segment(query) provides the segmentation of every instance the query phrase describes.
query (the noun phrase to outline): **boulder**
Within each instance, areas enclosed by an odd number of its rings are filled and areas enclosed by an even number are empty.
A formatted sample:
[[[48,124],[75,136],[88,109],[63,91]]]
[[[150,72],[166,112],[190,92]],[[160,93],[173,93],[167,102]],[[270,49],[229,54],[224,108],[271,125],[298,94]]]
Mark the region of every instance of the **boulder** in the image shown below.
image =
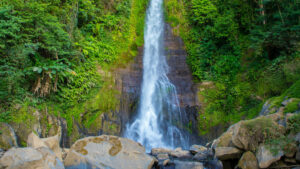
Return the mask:
[[[218,139],[214,140],[213,145],[212,143],[212,148],[221,147],[231,147],[233,146],[232,142],[232,138],[233,132],[236,127],[240,127],[237,125],[241,125],[238,123],[236,124],[235,124],[229,127],[227,131],[221,135]]]
[[[46,147],[52,150],[59,159],[62,160],[62,149],[60,147],[59,142],[60,138],[59,135],[54,136],[47,138],[42,138],[42,139],[37,136],[37,135],[32,132],[28,137],[27,143],[27,147],[28,146],[33,148]]]
[[[198,152],[198,153],[193,156],[195,157],[191,158],[196,161],[202,161],[200,162],[204,161],[208,161],[214,159],[214,154],[212,150],[213,149],[206,149],[208,150]]]
[[[0,168],[15,169],[64,169],[63,163],[58,159],[52,151],[45,147],[42,147],[35,149],[31,147],[26,147],[28,148],[12,148],[4,154],[4,155],[0,160]]]
[[[51,149],[60,160],[62,160],[62,149],[60,147],[60,136],[58,135],[56,135],[51,137],[45,138],[40,139],[47,145],[47,147]]]
[[[183,161],[176,160],[174,161],[175,165],[175,169],[204,169],[204,168],[203,164],[199,162]]]
[[[170,156],[177,158],[184,159],[188,159],[193,157],[191,153],[189,152],[191,151],[183,150],[180,148],[176,148],[176,149],[170,152]]]
[[[13,129],[9,124],[5,123],[2,123],[1,121],[0,126],[0,148],[7,150],[8,149],[12,147],[18,147],[16,134],[15,133]]]
[[[241,157],[242,151],[234,147],[218,147],[216,148],[215,149],[215,153],[216,157],[220,160],[237,159]]]
[[[162,148],[155,148],[151,149],[151,155],[157,156],[159,154],[170,154],[171,151],[173,151],[168,149]]]
[[[237,167],[241,169],[259,169],[257,160],[255,156],[252,152],[248,151],[249,152],[245,152],[242,156],[238,163]]]
[[[28,135],[27,144],[28,147],[36,148],[43,147],[47,147],[47,145],[33,132]]]
[[[201,152],[200,152],[195,155],[194,156],[192,159],[195,161],[202,161],[200,162],[204,161],[207,161],[209,157],[209,155],[205,153]]]
[[[268,167],[273,163],[279,160],[280,160],[280,159],[284,154],[282,150],[278,150],[278,152],[276,153],[272,153],[265,145],[261,145],[261,147],[260,145],[256,154],[256,159],[257,157],[258,163],[260,168],[266,168]]]
[[[145,148],[140,144],[128,139],[114,136],[103,135],[96,137],[87,137],[79,140],[74,143],[71,148],[64,162],[65,166],[70,169],[81,168],[94,168],[107,169],[105,168],[122,169],[132,168],[141,169],[150,169],[153,165],[155,161],[154,157],[151,157],[145,153]]]
[[[206,151],[208,149],[206,147],[199,145],[193,145],[190,147],[190,151],[192,154],[196,154],[203,151]]]
[[[71,150],[68,148],[62,148],[62,159],[64,160],[69,152]]]
[[[290,143],[285,147],[284,148],[284,155],[289,158],[293,158],[297,151],[297,147],[295,143]]]
[[[262,141],[263,142],[270,135],[266,135],[265,132],[269,132],[271,136],[276,137],[282,135],[285,131],[284,127],[283,127],[279,125],[270,118],[268,117],[262,116],[251,120],[243,121],[241,121],[235,125],[234,130],[233,128],[232,143],[233,143],[235,147],[248,151],[256,151],[256,149]]]
[[[158,154],[157,157],[158,160],[162,160],[169,159],[169,155],[167,154]]]

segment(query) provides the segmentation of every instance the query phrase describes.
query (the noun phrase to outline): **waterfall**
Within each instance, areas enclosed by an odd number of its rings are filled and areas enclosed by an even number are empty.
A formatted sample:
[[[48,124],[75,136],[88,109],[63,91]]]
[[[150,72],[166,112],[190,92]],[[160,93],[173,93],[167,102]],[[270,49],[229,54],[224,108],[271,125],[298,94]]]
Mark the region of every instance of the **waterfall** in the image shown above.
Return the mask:
[[[164,37],[163,0],[151,0],[147,12],[146,25],[144,39],[145,42],[143,60],[143,78],[140,101],[137,115],[132,123],[127,124],[124,136],[143,144],[148,152],[154,147],[173,148],[179,146],[185,148],[188,146],[188,137],[182,131],[183,126],[182,121],[182,116],[175,86],[170,82],[167,76],[169,70],[164,52]]]

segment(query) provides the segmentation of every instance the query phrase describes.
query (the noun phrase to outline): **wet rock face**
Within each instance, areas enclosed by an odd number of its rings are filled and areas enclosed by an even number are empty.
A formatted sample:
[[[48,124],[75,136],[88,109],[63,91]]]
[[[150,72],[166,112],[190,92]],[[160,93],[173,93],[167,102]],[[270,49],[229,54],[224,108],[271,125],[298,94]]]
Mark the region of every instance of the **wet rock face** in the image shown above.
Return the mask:
[[[182,107],[190,106],[189,107],[197,106],[198,104],[197,95],[196,97],[197,91],[197,87],[195,83],[193,81],[192,74],[186,62],[187,54],[185,50],[183,42],[181,38],[173,35],[171,26],[167,24],[166,23],[165,30],[164,38],[165,52],[165,56],[166,56],[169,67],[170,68],[168,76],[170,80],[176,87],[179,99],[180,105]]]
[[[143,49],[141,46],[138,50],[138,54],[131,63],[130,63],[125,67],[119,67],[115,72],[116,81],[115,82],[117,89],[121,94],[119,111],[118,113],[121,123],[121,131],[119,135],[121,135],[124,131],[126,127],[127,122],[137,113],[141,89],[143,70],[143,60],[142,62],[143,54]]]
[[[172,83],[176,86],[179,103],[181,107],[182,112],[186,112],[183,120],[185,124],[189,124],[189,128],[191,129],[192,133],[198,133],[197,125],[198,121],[197,122],[198,112],[200,108],[200,104],[197,97],[197,93],[198,89],[197,84],[193,82],[192,74],[189,67],[186,62],[187,56],[185,49],[184,43],[180,37],[176,36],[172,33],[172,29],[170,25],[166,23],[165,28],[164,40],[165,50],[165,54],[169,67],[169,72],[168,77]],[[200,138],[196,136],[192,136],[191,141],[192,143],[196,143],[195,140],[199,143],[199,140],[202,140],[200,142],[204,143],[205,141]]]

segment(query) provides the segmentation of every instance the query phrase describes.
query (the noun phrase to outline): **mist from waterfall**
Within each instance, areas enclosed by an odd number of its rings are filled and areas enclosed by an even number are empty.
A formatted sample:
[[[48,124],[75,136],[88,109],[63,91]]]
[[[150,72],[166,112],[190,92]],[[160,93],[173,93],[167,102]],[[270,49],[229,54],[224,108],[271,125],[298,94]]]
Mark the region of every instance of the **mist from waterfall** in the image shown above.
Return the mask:
[[[170,82],[167,76],[169,69],[164,52],[164,31],[163,0],[151,0],[147,12],[145,32],[144,39],[145,43],[144,47],[143,66],[143,78],[140,101],[139,104],[138,113],[132,123],[127,124],[124,136],[143,144],[148,152],[155,147],[171,148],[171,149],[179,146],[184,148],[188,148],[188,136],[183,133],[181,128],[183,128],[182,120],[182,116],[175,86]]]

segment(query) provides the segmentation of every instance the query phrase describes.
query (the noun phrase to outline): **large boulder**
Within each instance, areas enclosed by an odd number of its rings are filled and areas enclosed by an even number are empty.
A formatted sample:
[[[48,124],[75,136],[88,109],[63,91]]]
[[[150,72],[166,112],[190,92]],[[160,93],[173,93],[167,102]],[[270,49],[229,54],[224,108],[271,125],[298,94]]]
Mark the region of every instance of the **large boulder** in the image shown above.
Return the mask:
[[[0,148],[8,150],[6,149],[8,149],[12,147],[18,147],[16,134],[15,133],[12,127],[6,123],[0,123]]]
[[[30,134],[29,135],[27,141],[27,146],[29,147],[36,148],[43,147],[47,147],[47,145],[33,132]]]
[[[0,160],[0,168],[13,169],[64,169],[63,163],[58,159],[52,151],[45,147],[41,147],[36,149],[29,147],[25,148],[12,148],[4,154],[4,155]]]
[[[42,138],[42,139],[37,136],[37,135],[32,132],[28,137],[27,143],[27,147],[28,146],[33,148],[46,147],[52,150],[59,159],[62,160],[62,149],[60,147],[59,143],[60,139],[59,135],[54,136],[46,138]]]
[[[215,149],[215,154],[218,159],[221,160],[237,159],[241,157],[242,151],[234,147],[218,147],[216,148]]]
[[[270,149],[273,147],[268,147],[264,145],[260,145],[256,154],[256,159],[257,157],[258,163],[260,168],[267,168],[273,163],[279,160],[284,154],[285,153],[281,150],[276,151],[278,152],[272,152]]]
[[[140,144],[128,139],[114,136],[103,135],[96,137],[87,137],[79,140],[74,143],[71,148],[64,162],[65,166],[70,169],[81,168],[97,168],[104,169],[108,168],[115,169],[125,169],[129,168],[144,169],[150,169],[154,165],[155,159],[145,153],[145,148]]]
[[[260,143],[269,138],[270,137],[278,137],[282,135],[285,131],[284,127],[283,127],[279,125],[269,117],[262,116],[255,119],[245,121],[241,121],[237,124],[235,126],[233,129],[232,142],[234,146],[247,151],[256,151],[256,150]],[[274,114],[274,118],[275,120],[275,116]],[[268,133],[270,134],[265,134]]]
[[[255,156],[252,152],[248,151],[249,152],[245,152],[242,156],[238,163],[237,168],[244,169],[259,169],[257,160]]]

